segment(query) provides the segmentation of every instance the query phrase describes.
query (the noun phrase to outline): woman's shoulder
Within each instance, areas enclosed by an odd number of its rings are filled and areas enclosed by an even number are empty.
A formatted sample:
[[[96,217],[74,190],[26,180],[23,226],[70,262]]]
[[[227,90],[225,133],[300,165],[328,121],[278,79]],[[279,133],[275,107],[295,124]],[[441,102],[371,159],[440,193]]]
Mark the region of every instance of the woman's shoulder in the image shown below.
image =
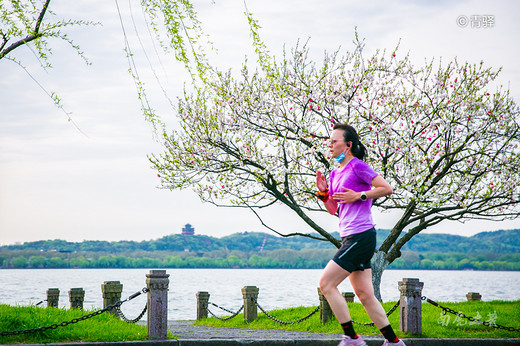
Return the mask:
[[[356,157],[353,157],[352,162],[354,165],[359,166],[371,167],[371,165],[367,163],[367,162]]]
[[[352,166],[369,166],[366,162],[356,157],[353,157],[350,162]]]
[[[357,158],[352,159],[357,161],[353,162],[353,166],[352,166],[354,171],[358,176],[362,176],[367,175],[371,177],[372,178],[379,174],[369,165],[369,164],[362,160]]]

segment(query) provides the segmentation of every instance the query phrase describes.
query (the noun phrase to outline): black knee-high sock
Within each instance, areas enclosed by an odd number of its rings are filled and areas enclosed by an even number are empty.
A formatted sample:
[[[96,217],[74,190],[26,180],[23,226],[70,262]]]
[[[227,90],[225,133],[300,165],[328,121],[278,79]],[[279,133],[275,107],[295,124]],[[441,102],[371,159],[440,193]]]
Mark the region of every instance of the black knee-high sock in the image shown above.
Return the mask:
[[[358,337],[353,327],[352,321],[348,321],[350,322],[342,323],[341,326],[343,329],[344,334],[348,336],[352,339],[357,339]]]
[[[390,342],[395,343],[399,341],[399,339],[396,335],[391,326],[392,325],[389,325],[381,329],[380,330],[384,337]]]

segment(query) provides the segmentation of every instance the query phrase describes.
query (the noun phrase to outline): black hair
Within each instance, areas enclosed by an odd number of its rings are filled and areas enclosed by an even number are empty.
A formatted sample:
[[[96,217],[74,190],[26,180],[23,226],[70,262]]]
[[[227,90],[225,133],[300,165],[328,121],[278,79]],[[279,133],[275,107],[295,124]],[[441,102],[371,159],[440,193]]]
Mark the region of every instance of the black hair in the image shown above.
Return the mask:
[[[361,160],[365,158],[367,151],[364,145],[362,144],[356,131],[353,127],[347,124],[341,123],[336,123],[333,127],[334,130],[339,129],[343,130],[344,139],[345,143],[352,142],[351,151],[354,156]]]

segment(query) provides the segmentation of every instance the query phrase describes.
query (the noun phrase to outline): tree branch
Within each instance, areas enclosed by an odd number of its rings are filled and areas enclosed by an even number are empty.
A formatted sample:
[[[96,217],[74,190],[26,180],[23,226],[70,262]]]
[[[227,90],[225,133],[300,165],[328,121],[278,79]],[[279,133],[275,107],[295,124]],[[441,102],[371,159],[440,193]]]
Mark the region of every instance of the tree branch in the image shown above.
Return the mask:
[[[39,38],[45,35],[39,32],[41,24],[46,13],[49,4],[51,0],[46,0],[40,13],[36,23],[34,31],[29,35],[26,36],[26,37],[15,42],[11,45],[0,52],[0,59],[1,59],[12,51],[20,46],[28,43]],[[4,38],[4,46],[7,41],[5,41],[5,35]]]
[[[246,204],[248,208],[252,211],[259,220],[263,226],[275,233],[283,237],[300,236],[302,236],[322,241],[330,241],[328,240],[330,239],[317,237],[310,234],[301,233],[297,232],[294,233],[284,234],[267,225],[254,209],[250,206]]]
[[[415,208],[417,204],[416,200],[412,200],[408,205],[399,221],[395,224],[392,230],[381,246],[380,245],[379,251],[384,251],[382,252],[388,253],[389,250],[395,242],[401,233],[404,228],[409,224],[409,220],[415,211]]]

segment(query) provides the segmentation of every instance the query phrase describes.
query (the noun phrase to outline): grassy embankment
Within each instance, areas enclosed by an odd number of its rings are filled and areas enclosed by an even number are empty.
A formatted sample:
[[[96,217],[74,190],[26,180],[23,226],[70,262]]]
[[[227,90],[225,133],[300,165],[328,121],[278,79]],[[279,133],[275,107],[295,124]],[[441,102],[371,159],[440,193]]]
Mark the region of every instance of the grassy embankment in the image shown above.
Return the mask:
[[[146,340],[146,327],[127,323],[112,315],[105,313],[87,320],[38,333],[0,337],[0,344],[19,343],[46,343],[82,341],[117,341]],[[520,332],[508,331],[475,324],[451,314],[443,315],[442,310],[427,303],[422,303],[422,335],[408,335],[398,332],[399,337],[456,338],[520,338]],[[0,331],[23,330],[56,324],[86,315],[93,311],[87,311],[32,307],[14,307],[0,304]],[[520,329],[520,301],[495,301],[481,302],[439,303],[444,306],[463,313],[467,316],[509,327]],[[339,333],[340,329],[337,322],[334,318],[325,324],[321,323],[318,312],[305,321],[297,324],[285,325],[274,322],[259,311],[258,320],[245,324],[242,313],[230,320],[226,321],[210,318],[195,322],[195,324],[222,327],[257,329],[284,329],[302,331],[330,333]],[[283,321],[297,320],[307,315],[315,309],[314,307],[298,307],[288,309],[267,311],[268,313]],[[370,321],[361,304],[350,302],[349,306],[355,321],[363,323]],[[356,331],[362,335],[376,335],[380,332],[373,326],[355,325]],[[399,313],[397,309],[389,318],[395,330],[399,331]],[[396,302],[389,302],[382,304],[387,312]],[[175,338],[171,334],[168,338]]]
[[[390,322],[400,337],[445,338],[520,338],[520,332],[515,332],[492,328],[479,324],[472,324],[466,319],[462,319],[452,314],[442,315],[443,310],[428,303],[422,303],[422,335],[409,335],[399,332],[399,308],[389,318]],[[441,305],[479,320],[489,322],[494,321],[495,324],[520,329],[520,300],[516,301],[484,301],[451,303],[438,303]],[[227,321],[222,321],[215,318],[208,318],[196,322],[196,324],[220,327],[259,329],[282,329],[313,332],[330,333],[341,333],[338,322],[333,318],[325,324],[320,323],[319,311],[305,321],[290,325],[283,325],[273,321],[259,311],[257,320],[245,324],[242,313]],[[313,311],[316,307],[299,307],[289,309],[268,311],[269,314],[282,321],[294,321],[306,316]],[[363,307],[360,303],[348,303],[354,321],[362,323],[371,322]],[[356,333],[363,335],[376,335],[380,334],[376,327],[355,324]],[[383,304],[385,311],[389,311],[396,302],[388,302]],[[217,314],[217,308],[210,310]]]
[[[102,341],[106,342],[115,341],[147,340],[147,331],[145,326],[127,323],[115,316],[105,312],[92,318],[65,326],[34,333],[11,336],[0,336],[0,344],[22,343],[31,344],[36,343],[75,342],[79,341],[84,342]],[[31,306],[12,306],[0,304],[0,332],[38,328],[73,320],[95,311],[85,311],[74,309],[43,308]],[[170,334],[168,338],[174,338]]]

